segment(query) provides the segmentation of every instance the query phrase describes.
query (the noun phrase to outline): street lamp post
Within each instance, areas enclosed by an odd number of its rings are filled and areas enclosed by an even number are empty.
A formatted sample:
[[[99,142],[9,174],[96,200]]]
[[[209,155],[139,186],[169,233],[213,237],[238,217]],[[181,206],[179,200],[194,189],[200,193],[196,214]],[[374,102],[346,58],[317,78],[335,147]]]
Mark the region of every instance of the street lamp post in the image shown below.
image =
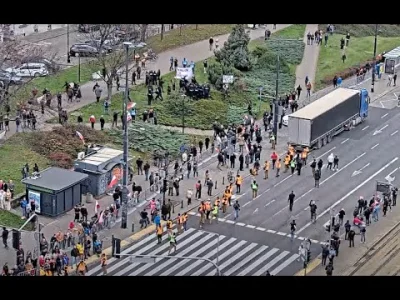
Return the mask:
[[[378,24],[375,24],[375,28],[374,45],[374,49],[373,64],[372,73],[371,88],[371,92],[374,92],[375,76],[376,63],[377,47],[377,42],[378,28]]]
[[[273,105],[274,110],[273,127],[273,132],[275,140],[275,145],[277,144],[277,140],[278,122],[278,117],[279,109],[278,105],[279,89],[279,82],[280,62],[280,57],[278,54],[277,58],[277,62],[276,79],[276,89],[275,94],[276,92],[275,98],[273,101],[274,107]]]
[[[70,63],[71,62],[70,58],[70,54],[69,43],[70,43],[69,38],[69,24],[67,24],[67,63]]]
[[[184,134],[185,126],[185,100],[186,96],[184,93],[182,96],[182,134]]]
[[[124,99],[123,120],[124,124],[123,139],[123,162],[124,166],[123,171],[123,176],[122,201],[122,213],[121,228],[126,230],[127,226],[128,210],[127,206],[128,202],[128,195],[129,193],[127,183],[128,185],[128,135],[127,112],[127,107],[129,95],[129,86],[128,88],[129,80],[128,76],[129,70],[129,50],[133,43],[127,42],[123,42],[126,51],[125,72],[125,95]]]
[[[79,54],[78,59],[78,81],[80,84],[81,78],[81,57]]]

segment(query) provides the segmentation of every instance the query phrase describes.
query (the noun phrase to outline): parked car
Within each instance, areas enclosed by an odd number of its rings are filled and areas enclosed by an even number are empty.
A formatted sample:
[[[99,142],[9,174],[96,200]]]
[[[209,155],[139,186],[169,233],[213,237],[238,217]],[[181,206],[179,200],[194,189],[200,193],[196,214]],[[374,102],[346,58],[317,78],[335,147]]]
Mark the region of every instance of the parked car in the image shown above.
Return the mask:
[[[106,53],[111,53],[113,50],[113,48],[109,40],[105,40],[101,46],[101,48],[108,52]],[[101,40],[87,40],[89,41],[85,41],[85,44],[89,45],[98,49],[100,48]]]
[[[87,44],[83,43],[81,44],[74,44],[70,49],[70,55],[74,57],[79,56],[93,57],[98,55],[99,53],[98,49],[97,48]],[[103,49],[101,49],[101,50],[103,54],[107,53],[107,51]]]
[[[23,83],[21,82],[23,82],[21,77],[15,75],[3,70],[0,70],[0,81],[2,86],[13,85],[18,85]]]
[[[21,63],[37,63],[44,64],[49,72],[52,73],[57,73],[61,68],[59,64],[46,58],[39,56],[34,56],[30,57],[22,58]]]
[[[9,68],[4,71],[6,71],[16,76],[23,77],[38,77],[47,76],[49,73],[45,64],[41,63],[24,63],[19,67],[13,68]]]
[[[100,28],[100,24],[78,24],[78,32],[85,33],[89,33],[93,31],[98,31]]]

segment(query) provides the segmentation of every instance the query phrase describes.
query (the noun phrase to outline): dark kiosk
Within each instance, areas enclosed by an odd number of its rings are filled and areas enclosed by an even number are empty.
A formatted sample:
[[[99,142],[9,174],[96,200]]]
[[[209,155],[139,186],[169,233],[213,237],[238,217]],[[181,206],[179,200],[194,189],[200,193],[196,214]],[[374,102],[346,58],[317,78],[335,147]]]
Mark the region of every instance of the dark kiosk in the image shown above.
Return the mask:
[[[26,185],[26,196],[28,201],[35,200],[35,212],[38,214],[51,217],[55,217],[69,211],[74,208],[75,205],[81,203],[82,195],[81,185],[87,180],[88,176],[87,174],[72,171],[55,167],[51,167],[44,170],[36,176],[27,178],[21,181]]]

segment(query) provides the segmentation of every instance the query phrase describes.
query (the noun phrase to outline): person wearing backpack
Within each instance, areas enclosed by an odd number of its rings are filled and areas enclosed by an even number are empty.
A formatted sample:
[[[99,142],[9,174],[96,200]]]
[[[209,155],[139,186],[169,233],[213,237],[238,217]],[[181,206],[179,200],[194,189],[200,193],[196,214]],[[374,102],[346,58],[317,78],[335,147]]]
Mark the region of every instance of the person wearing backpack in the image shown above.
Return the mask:
[[[234,206],[233,204],[234,214],[234,220],[238,219],[239,215],[240,208],[240,204],[239,204],[238,200],[236,200]]]
[[[332,276],[333,274],[333,272],[334,268],[332,263],[329,263],[326,267],[325,269],[326,271],[327,276]]]
[[[319,182],[321,177],[321,173],[320,169],[316,169],[314,174],[315,186],[317,188],[319,188]]]

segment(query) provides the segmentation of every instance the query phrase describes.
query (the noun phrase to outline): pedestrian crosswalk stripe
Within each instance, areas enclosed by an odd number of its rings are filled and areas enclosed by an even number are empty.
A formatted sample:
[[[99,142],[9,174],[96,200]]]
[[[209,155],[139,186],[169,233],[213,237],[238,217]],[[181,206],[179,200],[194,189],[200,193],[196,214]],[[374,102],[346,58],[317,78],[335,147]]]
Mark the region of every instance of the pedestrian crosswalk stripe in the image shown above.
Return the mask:
[[[233,267],[226,271],[224,271],[224,275],[228,276],[230,275],[245,265],[252,260],[257,256],[263,252],[269,247],[267,246],[263,246],[260,248],[252,253],[244,259],[239,262],[233,266]]]
[[[283,251],[283,252],[279,254],[279,255],[269,262],[264,266],[253,274],[253,276],[260,276],[265,274],[269,269],[275,265],[281,260],[286,257],[289,253],[288,251]]]
[[[154,241],[154,237],[155,236],[151,235],[146,238],[134,244],[130,247],[122,251],[121,254],[127,254],[132,252],[143,245],[147,244],[149,241],[150,240]],[[116,261],[118,265],[119,264],[122,264],[122,260],[114,258],[110,258],[108,261],[108,265],[112,265],[112,263]],[[101,270],[101,265],[99,265],[93,268],[94,269],[89,270],[88,275],[97,272]],[[191,228],[185,232],[191,232],[195,229]],[[168,233],[164,232],[163,235],[164,236]],[[176,226],[175,223],[173,227],[173,230]],[[108,271],[110,271],[110,268],[108,268]],[[124,258],[123,255],[122,258]]]
[[[246,243],[247,242],[242,240],[237,244],[231,248],[226,251],[218,257],[218,260],[221,261],[226,257],[228,256]],[[193,276],[200,276],[211,268],[213,268],[214,267],[209,264],[207,264],[201,268],[197,271],[190,275]],[[217,263],[217,258],[213,259],[213,263]],[[221,248],[220,249],[221,251]]]
[[[146,270],[146,269],[155,266],[152,264],[133,264],[128,261],[126,262],[130,265],[120,274],[122,275],[135,276],[140,274],[141,272]],[[165,253],[166,251],[165,255],[167,255],[167,252],[166,252],[169,248],[169,241],[168,241],[162,245],[151,252],[147,254],[150,255],[162,255],[164,251]],[[185,234],[184,236],[188,236],[189,237],[180,243],[177,238],[177,240],[180,245],[181,246],[185,246],[185,245],[190,243],[197,238],[202,236],[203,234],[200,232],[196,232],[189,236]],[[129,271],[130,271],[136,267],[140,268],[130,273]],[[152,244],[150,248],[154,248],[154,244]],[[183,235],[182,236],[181,234],[180,239],[182,239]],[[147,252],[150,249],[146,249]],[[142,252],[142,254],[144,253],[146,252]]]
[[[274,248],[272,249],[260,258],[255,261],[250,265],[239,273],[238,276],[244,276],[249,273],[255,268],[258,266],[262,265],[262,263],[277,252],[280,250],[276,248]]]
[[[198,266],[202,264],[204,262],[200,260],[198,260],[192,264],[192,263],[187,267],[189,268],[185,268],[181,271],[174,276],[183,276],[193,270]],[[223,249],[225,248],[237,240],[236,238],[231,238],[225,242],[219,246],[219,247]],[[214,256],[218,254],[218,251],[215,247],[213,250],[203,257],[203,258],[210,259]],[[208,264],[210,264],[209,261]]]
[[[237,255],[233,256],[231,256],[228,260],[224,262],[220,265],[220,269],[223,270],[234,263],[239,260],[243,257],[248,253],[252,253],[249,251],[251,251],[259,244],[253,243],[241,250]],[[212,272],[211,272],[207,274],[207,276],[211,276],[212,274]]]
[[[279,273],[281,271],[288,266],[298,258],[300,256],[297,254],[293,254],[290,258],[286,260],[276,268],[272,271],[270,273],[271,275],[275,275]]]
[[[184,260],[176,261],[179,259],[171,259],[164,264],[166,265],[171,264],[175,262],[177,263],[172,267],[160,274],[160,276],[167,276],[174,272],[182,266],[186,264],[188,260]],[[203,246],[198,250],[190,255],[191,256],[195,257],[199,256],[200,257],[204,257],[202,254],[207,250],[217,244],[218,240],[214,238],[214,239],[210,241],[210,242]],[[178,256],[185,256],[188,251],[184,253],[180,253]],[[157,268],[155,268],[155,270],[164,268],[166,267],[162,265]],[[151,274],[155,274],[158,272],[155,272]],[[222,239],[225,236],[221,236]]]
[[[272,275],[277,275],[297,260],[298,255],[287,251],[283,251],[277,248],[270,248],[264,245],[221,235],[217,237],[215,233],[190,228],[177,236],[177,251],[169,254],[175,258],[156,258],[154,263],[131,262],[128,256],[123,256],[119,259],[109,259],[108,264],[108,276],[213,276],[217,273],[215,267],[210,261],[218,265],[222,274],[227,276],[248,275],[256,276],[263,275],[269,270]],[[155,234],[147,237],[124,250],[123,254],[156,256],[160,255],[164,256],[168,255],[169,241],[164,238],[161,244],[157,244],[157,239]],[[102,275],[100,263],[92,269],[89,265],[89,276],[98,276]],[[184,259],[189,256],[199,258],[199,260]]]

